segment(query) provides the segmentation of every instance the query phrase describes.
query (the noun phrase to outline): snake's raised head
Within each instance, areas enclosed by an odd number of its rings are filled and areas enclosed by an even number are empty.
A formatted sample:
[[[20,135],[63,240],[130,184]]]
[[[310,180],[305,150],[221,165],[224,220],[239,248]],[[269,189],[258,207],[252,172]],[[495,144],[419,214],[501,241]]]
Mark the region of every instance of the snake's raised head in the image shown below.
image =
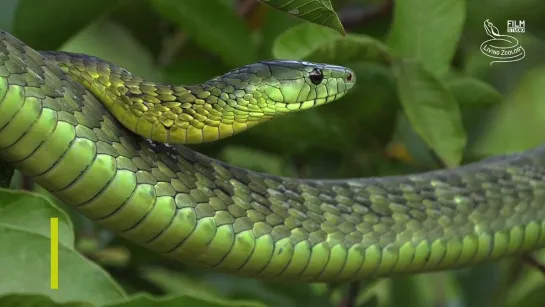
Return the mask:
[[[229,111],[236,117],[247,118],[249,122],[259,123],[285,113],[304,110],[337,100],[349,91],[357,80],[353,71],[344,67],[325,64],[296,61],[278,61],[264,61],[248,65],[231,71],[206,83],[207,85],[221,90],[220,99],[224,100],[231,107]]]
[[[264,61],[242,67],[229,72],[222,76],[210,80],[207,84],[220,89],[223,99],[228,101],[227,105],[231,106],[235,116],[246,116],[249,121],[261,122],[282,114],[307,109],[335,101],[346,94],[353,86],[356,80],[354,72],[347,68],[339,66],[299,61],[273,60],[275,61]]]
[[[249,128],[283,114],[307,109],[335,101],[346,94],[353,86],[356,80],[355,73],[351,70],[344,67],[326,64],[297,61],[276,60],[272,61],[264,61],[244,66],[212,79],[199,86],[188,88],[196,97],[201,96],[204,104],[208,104],[211,110],[209,113],[218,123],[218,135],[211,133],[209,138],[204,134],[196,134],[196,141],[209,141],[219,139],[239,133]],[[187,142],[195,142],[188,132]],[[208,111],[199,113],[208,114]]]

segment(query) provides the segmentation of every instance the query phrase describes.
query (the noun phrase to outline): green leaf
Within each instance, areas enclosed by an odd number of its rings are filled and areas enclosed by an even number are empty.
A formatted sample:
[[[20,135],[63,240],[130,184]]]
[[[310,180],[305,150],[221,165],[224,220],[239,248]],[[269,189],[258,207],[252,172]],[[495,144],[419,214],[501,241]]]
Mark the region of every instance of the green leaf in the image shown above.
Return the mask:
[[[412,58],[421,61],[426,69],[438,76],[442,76],[448,72],[462,32],[465,18],[465,0],[445,0],[441,1],[429,0],[407,0],[405,1],[396,1],[394,7],[394,19],[387,42],[399,56]]]
[[[266,10],[266,14],[263,18],[263,23],[261,27],[258,32],[260,36],[260,54],[261,58],[273,58],[272,52],[275,41],[278,36],[292,27],[299,24],[306,23],[305,21],[301,19],[295,18],[279,10],[273,10]]]
[[[35,306],[44,307],[93,307],[92,305],[87,303],[81,302],[56,303],[48,297],[44,295],[30,294],[23,295],[21,294],[9,294],[11,295],[0,296],[0,306],[21,307]]]
[[[124,0],[107,0],[85,1],[59,0],[19,0],[19,4],[17,10],[12,30],[12,34],[33,48],[40,50],[55,50],[68,39],[100,16],[105,14]]]
[[[307,283],[287,283],[275,281],[259,280],[223,274],[218,274],[212,270],[204,270],[196,268],[182,272],[156,266],[151,266],[140,270],[140,275],[157,286],[165,292],[174,296],[186,295],[209,299],[213,298],[234,300],[257,301],[270,306],[294,307],[301,306],[332,307],[331,303],[326,295],[320,294]]]
[[[47,295],[57,302],[81,301],[96,304],[104,304],[123,298],[124,294],[117,284],[98,266],[85,258],[74,249],[74,236],[71,223],[66,214],[54,206],[45,198],[36,194],[25,192],[0,189],[0,273],[10,278],[0,278],[0,295],[16,293],[33,293]],[[50,289],[50,218],[59,218],[59,290]]]
[[[211,286],[202,281],[187,275],[179,271],[175,271],[157,266],[150,266],[139,269],[139,273],[142,277],[156,285],[166,293],[177,295],[190,295],[196,297],[219,298],[219,293]]]
[[[369,61],[388,64],[390,60],[390,52],[388,47],[381,42],[369,36],[354,34],[349,34],[345,37],[339,37],[335,32],[330,29],[306,23],[291,28],[278,36],[273,47],[273,56],[278,59],[302,59],[332,63],[343,63]]]
[[[174,84],[197,84],[202,83],[216,76],[222,75],[230,69],[221,63],[221,61],[212,61],[206,58],[189,57],[187,58],[181,58],[165,69],[165,77],[167,82]]]
[[[168,52],[172,50],[175,55],[178,50],[175,48],[169,48],[169,39],[175,43],[177,43],[176,39],[171,39],[171,37],[176,38],[177,33],[170,33],[165,31],[163,18],[160,14],[152,13],[154,9],[149,1],[134,1],[124,0],[123,4],[118,6],[108,17],[108,20],[113,21],[127,30],[131,35],[136,40],[152,54],[157,57],[158,64],[168,64],[170,59]]]
[[[215,298],[203,297],[202,295],[198,296],[182,295],[183,296],[169,297],[155,298],[145,294],[141,294],[133,297],[125,302],[109,305],[107,307],[146,307],[151,306],[174,307],[186,306],[191,307],[267,307],[264,304],[245,300],[232,300]]]
[[[220,158],[228,163],[273,175],[282,176],[295,176],[296,172],[286,166],[285,160],[280,156],[254,149],[238,146],[226,146],[220,154]]]
[[[492,105],[500,103],[502,101],[503,97],[494,87],[478,79],[470,77],[461,77],[445,81],[445,84],[449,90],[452,93],[459,104],[465,106],[473,106]]]
[[[467,138],[462,122],[460,109],[454,97],[442,83],[416,61],[410,60],[400,60],[393,63],[393,70],[397,80],[399,97],[406,115],[415,131],[449,168],[458,166],[461,162]]]
[[[152,5],[167,19],[175,23],[181,27],[182,31],[193,38],[199,45],[208,51],[220,56],[225,63],[237,67],[257,61],[257,49],[254,43],[249,30],[242,19],[238,17],[232,9],[225,5],[223,1],[216,0],[198,1],[162,0],[151,0]]]
[[[312,24],[304,23],[293,27],[287,30],[276,38],[272,52],[274,57],[278,59],[304,59],[317,49],[324,45],[335,41],[340,36],[332,30],[327,28],[317,26]]]
[[[545,292],[545,285],[543,286],[534,288],[526,294],[526,296],[519,301],[512,305],[509,305],[509,307],[530,306],[545,306],[545,296],[543,295]]]
[[[434,307],[433,294],[443,290],[440,284],[436,284],[432,289],[432,285],[429,281],[433,275],[427,274],[420,274],[415,276],[411,276],[396,278],[392,278],[391,283],[392,299],[391,306],[418,307]]]
[[[493,306],[495,290],[500,286],[500,271],[497,263],[484,263],[477,266],[456,271],[455,276],[461,291],[461,295],[465,306],[470,307]]]
[[[545,87],[545,80],[543,76],[545,73],[545,66],[541,65],[528,72],[513,91],[506,98],[502,103],[495,106],[480,123],[480,127],[477,131],[476,139],[469,149],[471,155],[478,157],[483,157],[520,152],[540,145],[545,142],[545,135],[542,131],[545,120],[545,93],[543,90]]]
[[[545,306],[543,292],[545,289],[545,280],[543,277],[543,271],[523,259],[518,259],[509,263],[507,274],[504,274],[502,288],[498,289],[500,294],[495,296],[495,302],[502,302],[501,307],[507,307],[527,306],[532,307]],[[532,258],[540,263],[544,263],[545,257],[545,250],[541,249],[531,254]],[[541,294],[537,295],[539,291]]]
[[[149,79],[153,81],[160,82],[162,77],[156,67],[152,56],[126,29],[113,22],[104,21],[92,24],[65,43],[60,49],[64,51],[89,54],[98,57],[122,67],[143,78]]]
[[[282,11],[286,12],[291,15],[311,22],[331,28],[344,36],[346,34],[341,22],[334,10],[330,1],[328,0],[257,0]]]
[[[433,154],[434,154],[430,149],[429,145],[421,138],[419,134],[415,132],[414,128],[409,121],[405,113],[399,112],[397,115],[395,126],[395,131],[390,145],[398,145],[403,146],[403,149],[406,150],[406,155],[396,156],[397,158],[407,162],[416,166],[420,169],[434,169],[440,167],[436,158]]]
[[[375,295],[365,301],[361,304],[358,306],[363,307],[376,307],[380,306],[378,297]]]

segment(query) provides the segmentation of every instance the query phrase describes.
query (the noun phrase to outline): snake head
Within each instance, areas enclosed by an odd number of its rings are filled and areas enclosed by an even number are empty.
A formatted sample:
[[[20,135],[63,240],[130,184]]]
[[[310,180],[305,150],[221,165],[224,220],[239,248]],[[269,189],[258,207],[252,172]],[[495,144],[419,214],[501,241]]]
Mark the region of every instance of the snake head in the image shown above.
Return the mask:
[[[231,71],[222,76],[215,78],[208,83],[221,89],[223,97],[227,98],[231,101],[230,106],[235,109],[235,113],[248,112],[248,119],[260,121],[285,113],[303,110],[335,101],[346,94],[353,86],[356,80],[355,73],[347,68],[333,65],[300,61],[273,60],[255,63]]]

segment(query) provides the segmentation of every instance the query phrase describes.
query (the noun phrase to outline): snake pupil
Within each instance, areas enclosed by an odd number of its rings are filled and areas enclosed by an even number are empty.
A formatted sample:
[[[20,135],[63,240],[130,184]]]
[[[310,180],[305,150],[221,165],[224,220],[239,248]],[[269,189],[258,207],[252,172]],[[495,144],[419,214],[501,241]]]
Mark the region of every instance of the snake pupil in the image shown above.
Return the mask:
[[[321,69],[315,68],[310,72],[309,77],[312,83],[316,85],[320,84],[324,77]]]

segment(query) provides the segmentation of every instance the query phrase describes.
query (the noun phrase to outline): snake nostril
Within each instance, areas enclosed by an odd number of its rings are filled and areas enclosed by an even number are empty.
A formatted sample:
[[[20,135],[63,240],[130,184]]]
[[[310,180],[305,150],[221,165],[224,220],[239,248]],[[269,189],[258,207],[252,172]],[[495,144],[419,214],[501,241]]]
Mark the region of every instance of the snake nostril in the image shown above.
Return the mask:
[[[346,81],[351,82],[353,78],[353,75],[350,73],[349,72],[346,78]]]

